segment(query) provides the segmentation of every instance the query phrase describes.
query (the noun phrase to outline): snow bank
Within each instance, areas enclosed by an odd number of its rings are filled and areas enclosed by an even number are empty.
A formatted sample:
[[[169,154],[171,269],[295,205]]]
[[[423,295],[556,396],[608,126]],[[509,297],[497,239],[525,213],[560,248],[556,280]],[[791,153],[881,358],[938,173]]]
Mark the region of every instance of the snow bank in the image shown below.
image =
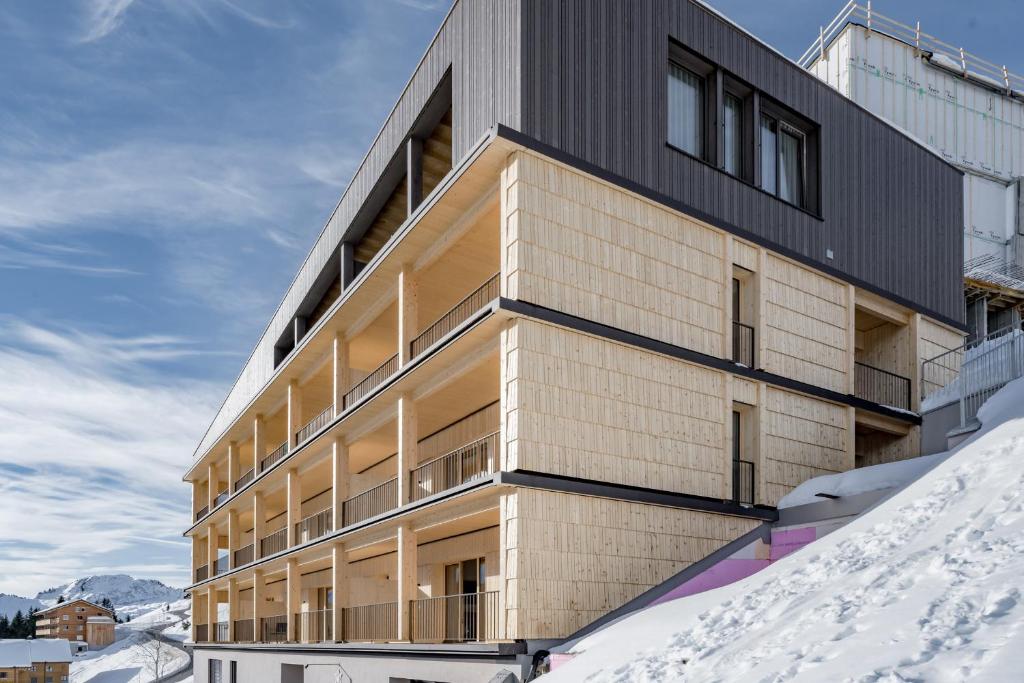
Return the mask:
[[[580,641],[572,650],[578,656],[543,679],[549,681],[817,681],[886,682],[907,681],[1018,681],[1024,666],[1024,606],[1024,380],[1016,380],[999,391],[981,410],[982,429],[908,487],[850,524],[740,582],[644,610]]]

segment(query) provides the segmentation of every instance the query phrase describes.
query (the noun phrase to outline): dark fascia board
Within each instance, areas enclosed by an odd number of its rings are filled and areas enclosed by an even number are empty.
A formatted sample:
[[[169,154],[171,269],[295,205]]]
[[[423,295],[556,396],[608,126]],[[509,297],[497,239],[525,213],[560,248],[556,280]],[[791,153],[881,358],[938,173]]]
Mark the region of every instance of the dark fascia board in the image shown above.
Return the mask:
[[[735,502],[701,496],[596,481],[523,470],[503,471],[495,475],[495,483],[511,486],[540,489],[559,492],[670,507],[770,521],[776,521],[778,514],[775,508],[760,505],[747,507]]]
[[[191,645],[193,649],[221,652],[244,651],[248,652],[326,654],[349,654],[353,655],[394,657],[399,655],[408,657],[449,658],[454,660],[510,658],[527,653],[526,643],[522,641],[497,643],[327,643],[316,644],[232,643],[228,644],[206,643],[198,643]]]
[[[525,148],[556,160],[580,171],[617,185],[629,191],[692,217],[833,277],[870,292],[934,319],[963,332],[968,332],[966,324],[912,301],[785,247],[666,195],[609,171],[592,163],[570,154],[503,124],[496,124],[494,131],[495,135]]]
[[[734,362],[616,328],[527,302],[502,298],[499,303],[502,308],[516,314],[533,318],[584,333],[731,373],[756,381],[763,381],[769,384],[827,400],[865,410],[907,423],[917,425],[921,424],[921,415],[889,408],[852,395],[841,393],[761,370],[749,368]]]

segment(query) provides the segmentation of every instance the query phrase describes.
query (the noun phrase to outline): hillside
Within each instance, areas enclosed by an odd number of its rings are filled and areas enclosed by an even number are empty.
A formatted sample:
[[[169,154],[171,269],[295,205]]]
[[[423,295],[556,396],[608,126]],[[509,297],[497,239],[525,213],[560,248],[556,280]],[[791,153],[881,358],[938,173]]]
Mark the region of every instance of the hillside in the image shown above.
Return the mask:
[[[26,614],[30,607],[38,608],[49,607],[55,604],[61,595],[67,600],[82,599],[97,603],[105,597],[110,599],[120,614],[134,616],[150,611],[154,605],[172,602],[182,599],[182,590],[170,587],[159,581],[147,579],[137,579],[125,574],[118,575],[96,575],[74,580],[67,584],[42,591],[34,598],[5,594],[0,594],[0,613],[12,617],[19,609]]]
[[[982,430],[898,494],[839,530],[735,584],[646,609],[582,640],[572,648],[575,658],[541,680],[552,681],[852,681],[858,682],[1019,680],[1024,663],[1024,491],[1024,381],[1019,379],[1003,389],[981,409]]]
[[[43,605],[38,599],[30,598],[7,594],[0,594],[0,615],[5,615],[12,618],[19,610],[24,614],[27,614],[30,608],[40,609]]]

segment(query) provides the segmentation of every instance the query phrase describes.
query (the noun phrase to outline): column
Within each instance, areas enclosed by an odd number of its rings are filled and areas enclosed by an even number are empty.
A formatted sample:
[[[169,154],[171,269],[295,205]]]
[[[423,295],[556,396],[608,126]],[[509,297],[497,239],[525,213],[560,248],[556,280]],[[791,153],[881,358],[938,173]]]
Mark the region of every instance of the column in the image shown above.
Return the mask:
[[[218,616],[218,596],[216,588],[211,586],[208,592],[208,601],[207,605],[208,609],[207,615],[208,633],[209,642],[216,642],[216,636]]]
[[[238,511],[235,509],[230,509],[228,513],[228,566],[232,569],[236,568],[235,564],[234,553],[239,547],[241,531],[238,518]]]
[[[409,642],[412,638],[410,601],[417,597],[417,553],[416,534],[408,524],[402,524],[398,529],[397,543],[398,547],[397,573],[398,585],[398,641]]]
[[[265,534],[265,526],[266,518],[264,501],[262,492],[258,491],[254,493],[253,502],[253,526],[254,560],[258,560],[262,557],[261,548],[261,540]]]
[[[332,530],[337,531],[344,527],[344,502],[348,497],[349,467],[348,448],[342,437],[336,436],[332,444]]]
[[[332,394],[335,417],[344,411],[343,399],[351,384],[351,379],[348,342],[342,335],[335,333],[333,340],[333,389]]]
[[[201,551],[203,544],[202,540],[196,533],[190,536],[192,543],[192,582],[196,582],[196,571],[201,564],[201,559],[202,555]],[[196,599],[193,595],[193,601]]]
[[[297,558],[288,559],[286,578],[286,594],[287,640],[299,640],[298,615],[300,610],[301,590],[301,577],[299,573]]]
[[[261,620],[263,611],[262,607],[265,601],[265,592],[266,584],[264,575],[262,570],[256,568],[253,575],[253,592],[252,590],[253,604],[252,610],[253,618],[254,642],[262,642],[262,629]]]
[[[342,543],[335,543],[332,548],[332,626],[333,640],[337,642],[343,640],[343,609],[349,604],[349,596],[348,583],[349,571],[346,552]]]
[[[398,465],[397,469],[398,487],[398,502],[400,506],[410,502],[411,496],[410,472],[416,466],[417,458],[417,416],[415,404],[411,394],[405,393],[399,396],[398,405]]]
[[[254,461],[254,476],[259,474],[260,470],[260,462],[266,455],[266,445],[265,441],[266,437],[265,430],[266,432],[264,417],[262,414],[257,414],[254,419],[253,431]]]
[[[920,413],[922,389],[922,381],[921,372],[922,368],[921,349],[921,334],[920,330],[921,314],[915,312],[910,315],[909,328],[910,343],[908,376],[910,380],[911,389],[909,409]]]
[[[215,526],[211,524],[207,526],[207,534],[208,570],[208,575],[212,578],[216,573],[216,564],[219,542],[218,532]]]
[[[238,582],[236,578],[230,578],[228,585],[228,609],[229,613],[228,620],[228,626],[229,642],[236,642],[235,623],[239,618],[240,611]]]
[[[208,502],[204,500],[201,484],[199,481],[192,481],[192,523],[196,522],[199,510]]]
[[[298,537],[296,531],[296,524],[301,520],[301,485],[297,469],[292,468],[287,472],[287,531],[288,547],[292,547],[298,543]]]
[[[287,402],[287,412],[288,438],[289,450],[293,449],[296,445],[296,433],[302,426],[302,411],[301,388],[297,379],[292,379],[288,385]]]
[[[208,465],[208,506],[210,511],[214,510],[216,497],[218,495],[220,488],[217,471],[215,465],[212,463]]]
[[[231,492],[234,492],[235,483],[238,479],[240,475],[240,466],[238,448],[237,442],[231,441],[228,446],[228,480],[226,489]]]
[[[856,395],[856,383],[855,379],[856,373],[856,290],[853,284],[848,284],[847,287],[847,360],[847,389],[849,395]]]
[[[399,367],[405,366],[411,359],[410,343],[417,333],[417,290],[414,273],[410,264],[405,264],[399,274],[398,295],[398,348]]]
[[[423,157],[423,140],[415,137],[410,137],[406,144],[406,152],[407,171],[406,175],[407,185],[407,216],[412,214],[422,201]]]

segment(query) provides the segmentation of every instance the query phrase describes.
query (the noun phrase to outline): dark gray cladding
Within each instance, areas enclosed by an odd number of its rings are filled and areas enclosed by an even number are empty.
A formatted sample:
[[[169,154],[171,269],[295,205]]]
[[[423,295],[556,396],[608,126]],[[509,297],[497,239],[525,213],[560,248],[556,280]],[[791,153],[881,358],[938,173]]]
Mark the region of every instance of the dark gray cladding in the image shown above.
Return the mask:
[[[687,0],[522,0],[522,132],[572,155],[828,267],[953,320],[964,320],[962,289],[962,175],[950,165],[708,9]],[[670,38],[675,40],[821,125],[821,219],[796,209],[726,174],[666,146],[667,118],[666,82]]]

